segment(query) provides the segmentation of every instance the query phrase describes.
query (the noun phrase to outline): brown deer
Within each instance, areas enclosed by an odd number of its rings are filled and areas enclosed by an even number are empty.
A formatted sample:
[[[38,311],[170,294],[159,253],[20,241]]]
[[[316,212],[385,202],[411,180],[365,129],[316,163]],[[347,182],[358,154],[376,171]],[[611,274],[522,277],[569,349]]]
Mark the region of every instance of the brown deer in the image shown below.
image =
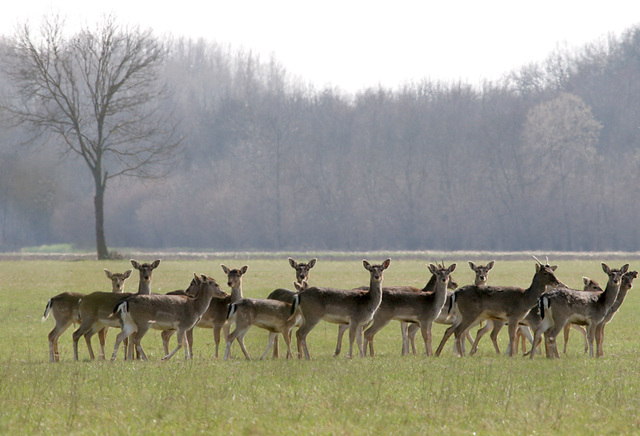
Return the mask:
[[[410,340],[413,348],[413,354],[416,354],[414,339],[415,339],[415,333],[420,329],[419,324],[415,323],[400,321],[402,340],[402,355],[408,354],[408,344]],[[397,292],[430,293],[434,292],[437,280],[435,275],[432,274],[430,279],[427,283],[424,288],[420,289],[412,286],[405,286],[383,287],[383,301],[387,292]],[[344,334],[348,329],[349,325],[339,325],[338,339],[334,356],[338,356],[341,351],[342,339]],[[456,289],[458,286],[450,274],[447,289]],[[353,290],[368,290],[368,287],[364,286]],[[373,347],[373,338],[371,338],[370,343]],[[446,295],[450,295],[449,290]]]
[[[533,279],[530,288],[467,285],[457,290],[452,297],[452,309],[459,313],[459,317],[456,323],[447,329],[435,354],[439,356],[450,335],[455,334],[458,350],[464,354],[461,342],[465,331],[474,324],[483,320],[490,319],[508,322],[509,332],[510,356],[515,356],[515,335],[520,322],[534,305],[547,286],[558,286],[563,284],[556,277],[554,273],[558,266],[544,265],[538,261]]]
[[[520,326],[518,332],[527,332],[521,336],[527,339],[532,346],[534,340],[529,330],[534,331],[540,327],[542,320],[540,310],[538,305],[535,305],[520,323]],[[598,282],[587,277],[583,277],[583,292],[598,293],[604,292]],[[524,342],[522,348],[525,352],[526,345]],[[525,356],[530,354],[531,351],[523,353]],[[549,350],[547,346],[547,354],[549,356]],[[516,347],[516,354],[518,351]]]
[[[353,343],[357,340],[360,356],[364,358],[364,351],[362,341],[362,330],[364,325],[371,321],[382,299],[382,292],[381,285],[383,278],[383,271],[389,267],[391,259],[386,259],[381,265],[371,265],[368,261],[363,260],[364,267],[370,272],[370,287],[368,291],[353,291],[349,292],[331,288],[310,287],[295,296],[294,305],[299,305],[302,315],[302,324],[296,333],[299,357],[301,358],[304,350],[305,359],[310,359],[306,338],[309,332],[322,320],[339,324],[350,324],[349,334],[350,344],[349,357],[352,357]]]
[[[200,286],[196,297],[192,298],[181,295],[139,294],[128,296],[117,304],[113,310],[113,314],[120,314],[122,330],[117,336],[111,361],[115,360],[120,343],[132,334],[132,340],[136,349],[143,360],[149,360],[141,345],[141,340],[150,328],[161,330],[177,330],[178,345],[172,352],[165,355],[161,360],[169,360],[180,348],[185,347],[185,357],[188,361],[192,356],[186,342],[186,332],[194,327],[197,322],[208,307],[213,298],[222,298],[226,296],[214,279],[203,275],[199,277],[195,273],[194,276]]]
[[[559,358],[556,342],[557,336],[567,322],[586,325],[588,333],[590,356],[594,355],[593,348],[596,326],[604,320],[608,311],[614,304],[619,291],[622,277],[628,270],[629,264],[624,265],[621,269],[612,269],[602,262],[602,269],[609,277],[605,290],[601,293],[590,293],[569,289],[565,287],[554,289],[541,295],[538,304],[542,320],[541,324],[535,331],[530,358],[534,358],[536,346],[541,341],[541,335],[545,333],[545,342],[550,350],[550,357]]]
[[[49,300],[45,309],[42,321],[43,322],[47,319],[50,313],[52,313],[56,323],[54,327],[48,336],[50,357],[50,362],[59,362],[58,342],[59,338],[68,328],[72,324],[80,324],[79,303],[85,294],[70,292],[64,292],[53,297]],[[128,270],[123,273],[112,273],[104,268],[106,276],[112,281],[112,293],[123,293],[125,281],[130,277],[132,270]],[[103,349],[106,337],[107,327],[97,332]],[[104,358],[104,354],[100,357]]]
[[[491,261],[485,265],[477,265],[470,261],[468,263],[475,275],[474,284],[478,286],[483,286],[487,284],[489,271],[494,267],[496,261]],[[456,322],[456,313],[449,313],[447,309],[450,305],[453,292],[447,290],[447,297],[445,305],[434,322],[439,324],[452,325]],[[408,334],[407,340],[410,344],[414,355],[416,354],[415,343],[415,336],[419,328],[415,323],[409,326],[407,334]],[[468,329],[464,334],[469,343],[473,346],[475,342],[471,337]],[[485,327],[481,330],[488,329],[481,334],[493,328],[493,321],[487,320]],[[449,282],[455,286],[449,286],[449,289],[454,290],[458,288],[454,281]],[[403,354],[408,354],[408,345],[403,346]],[[459,354],[456,343],[454,345],[454,352]],[[464,349],[464,339],[462,342]]]
[[[595,330],[596,346],[596,356],[603,356],[603,343],[605,326],[611,321],[623,302],[628,292],[633,286],[633,281],[638,275],[638,271],[627,271],[622,278],[620,288],[616,300],[607,313],[604,319],[597,325]]]
[[[308,285],[310,271],[315,265],[317,261],[316,257],[305,263],[296,261],[290,257],[288,259],[289,263],[296,273],[296,282],[304,286]],[[268,295],[267,299],[276,300],[292,304],[295,296],[297,292],[286,289],[280,288],[273,291]],[[275,334],[273,357],[277,359],[279,354],[278,343],[278,336]]]
[[[222,331],[226,340],[229,334],[229,329],[230,325],[226,324],[228,309],[230,304],[242,299],[242,276],[247,272],[248,268],[246,265],[239,269],[231,269],[224,265],[221,265],[222,270],[227,276],[227,284],[231,289],[231,295],[227,294],[222,298],[215,298],[211,300],[209,306],[196,325],[198,328],[208,328],[213,329],[214,340],[215,344],[215,357],[219,357],[219,347]],[[173,331],[162,332],[163,344],[168,352],[168,341]],[[192,347],[193,341],[193,328],[187,332],[187,341],[190,347]]]
[[[251,359],[244,345],[244,337],[251,326],[256,326],[269,331],[269,339],[267,348],[260,359],[264,359],[272,346],[278,334],[282,334],[287,347],[286,359],[292,357],[290,344],[291,338],[291,331],[300,319],[299,310],[291,304],[276,300],[264,299],[242,299],[230,305],[227,318],[228,322],[235,322],[236,327],[234,331],[228,335],[224,359],[228,359],[233,341],[237,339],[247,360]]]
[[[78,361],[78,341],[81,336],[84,336],[88,347],[90,358],[95,359],[91,344],[91,337],[105,327],[120,327],[119,318],[110,316],[115,306],[123,299],[134,294],[128,293],[119,294],[100,292],[94,292],[82,298],[79,304],[79,312],[81,320],[80,326],[73,334],[74,360]],[[160,260],[155,260],[152,264],[146,263],[141,264],[134,260],[130,260],[133,267],[139,271],[140,279],[139,278],[138,294],[149,294],[153,270],[160,264]],[[104,356],[104,351],[101,349],[101,356]]]
[[[451,273],[456,269],[456,263],[447,268],[443,266],[427,265],[430,271],[436,278],[434,292],[414,292],[392,291],[383,292],[382,300],[380,306],[374,315],[372,325],[364,332],[365,354],[368,343],[371,356],[374,356],[373,338],[378,331],[393,319],[405,322],[418,323],[422,332],[427,356],[433,356],[432,345],[431,326],[443,308],[446,298],[447,287]]]

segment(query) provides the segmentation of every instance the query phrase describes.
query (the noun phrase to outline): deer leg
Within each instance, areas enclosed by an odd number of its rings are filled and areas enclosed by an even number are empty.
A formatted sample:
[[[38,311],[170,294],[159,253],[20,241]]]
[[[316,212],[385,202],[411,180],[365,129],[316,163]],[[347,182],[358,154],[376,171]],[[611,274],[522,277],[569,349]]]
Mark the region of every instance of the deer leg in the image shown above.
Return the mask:
[[[498,321],[493,321],[493,328],[490,334],[490,337],[492,341],[495,350],[498,355],[501,355],[497,340],[498,335],[500,331],[504,325],[504,322]],[[517,343],[516,345],[516,353],[517,351]]]
[[[455,325],[450,326],[445,332],[443,337],[436,351],[436,356],[438,356],[439,357],[441,353],[444,346],[449,338],[454,332],[457,326],[457,325],[453,324]]]
[[[273,345],[274,342],[277,337],[278,333],[274,332],[269,332],[268,340],[268,344],[267,348],[263,354],[260,358],[260,360],[263,360],[266,356],[269,351]]]
[[[279,342],[278,336],[276,335],[274,339],[274,345],[273,358],[278,358],[279,356],[278,342]]]
[[[339,355],[341,351],[341,349],[344,333],[348,330],[349,326],[348,324],[339,324],[338,327],[338,334],[335,352],[334,353],[334,357]]]
[[[186,335],[184,330],[178,330],[177,337],[177,347],[170,353],[165,355],[161,360],[164,361],[169,360],[179,349],[183,347],[183,345],[186,340]],[[188,349],[188,347],[184,347],[186,348],[186,360],[189,360]]]
[[[564,326],[563,331],[564,344],[563,349],[563,354],[567,354],[567,349],[570,333],[571,325],[573,324],[568,323]]]

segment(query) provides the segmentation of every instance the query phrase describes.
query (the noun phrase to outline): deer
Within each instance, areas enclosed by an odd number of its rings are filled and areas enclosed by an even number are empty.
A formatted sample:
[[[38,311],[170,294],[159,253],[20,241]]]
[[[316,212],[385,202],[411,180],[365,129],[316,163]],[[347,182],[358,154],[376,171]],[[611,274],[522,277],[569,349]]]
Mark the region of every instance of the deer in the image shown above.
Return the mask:
[[[485,265],[476,265],[472,262],[468,261],[469,266],[475,274],[474,284],[478,286],[483,286],[487,284],[489,271],[494,267],[496,261],[491,261]],[[447,290],[447,297],[445,305],[434,322],[439,324],[450,325],[454,324],[456,317],[454,313],[450,313],[446,310],[450,304],[453,292]],[[415,336],[419,328],[416,324],[408,325],[407,340],[411,345],[413,354],[416,355],[415,342]],[[464,335],[472,346],[475,342],[467,329]],[[484,329],[490,330],[493,326],[492,321],[487,320]],[[458,287],[456,282],[450,281],[449,289],[454,290]],[[403,354],[408,354],[408,344],[403,347]],[[454,345],[454,353],[459,353],[455,344]],[[464,341],[462,341],[463,345],[464,348]]]
[[[363,267],[370,272],[370,281],[369,290],[347,292],[343,290],[328,288],[310,287],[296,295],[294,299],[294,306],[300,306],[302,317],[302,324],[296,333],[298,349],[298,357],[302,358],[303,351],[306,359],[310,359],[306,338],[309,332],[322,320],[339,324],[349,324],[349,338],[350,342],[349,359],[353,354],[353,344],[356,339],[361,358],[364,357],[362,334],[364,325],[371,321],[382,300],[382,290],[381,285],[383,278],[383,272],[390,266],[390,259],[386,259],[381,265],[372,265],[367,261],[363,259]]]
[[[190,349],[187,345],[186,332],[193,328],[207,308],[213,298],[223,298],[227,295],[219,286],[215,279],[202,275],[193,274],[199,285],[196,297],[192,298],[181,295],[137,294],[129,296],[118,302],[113,310],[112,314],[120,314],[120,319],[122,330],[117,336],[111,361],[115,361],[120,343],[132,334],[132,340],[136,349],[143,360],[149,360],[141,345],[141,340],[150,328],[161,330],[176,330],[178,343],[176,348],[161,359],[164,361],[169,360],[180,348],[185,347],[185,359],[190,360],[192,356]]]
[[[534,358],[536,345],[541,341],[541,335],[545,334],[545,343],[549,349],[548,357],[559,358],[556,342],[557,335],[564,327],[567,322],[586,325],[588,334],[590,356],[594,357],[593,348],[596,326],[604,320],[609,310],[615,302],[619,291],[622,277],[628,270],[629,265],[625,264],[621,269],[613,269],[604,263],[601,263],[602,269],[608,276],[608,282],[603,292],[597,294],[578,291],[566,288],[557,288],[543,294],[539,297],[538,304],[542,321],[539,327],[535,329],[534,340],[529,358]]]
[[[462,345],[463,333],[475,323],[488,319],[508,322],[509,334],[509,356],[513,357],[515,353],[515,345],[516,333],[519,323],[526,315],[546,289],[547,286],[561,286],[562,282],[557,279],[554,273],[557,267],[537,261],[536,270],[531,284],[528,288],[496,286],[486,286],[468,285],[458,289],[453,295],[451,308],[457,312],[459,317],[456,322],[446,330],[438,348],[436,352],[436,356],[440,355],[449,337],[454,334],[460,356],[464,356]]]
[[[232,343],[237,339],[244,355],[247,360],[251,359],[244,345],[244,338],[250,327],[254,325],[269,331],[269,339],[267,348],[260,359],[264,359],[270,350],[278,334],[282,334],[287,347],[286,359],[292,358],[290,343],[292,329],[298,323],[300,316],[294,297],[294,305],[282,301],[267,299],[249,299],[245,298],[230,304],[227,319],[228,323],[235,322],[235,330],[227,338],[224,360],[228,360]]]
[[[603,351],[604,329],[606,325],[611,321],[620,307],[624,300],[628,291],[633,287],[633,281],[638,275],[638,271],[627,271],[622,277],[620,288],[615,302],[609,309],[604,319],[597,325],[595,330],[596,346],[596,356],[600,357],[604,355]]]
[[[372,358],[375,354],[373,344],[373,338],[378,331],[394,319],[400,321],[418,323],[420,327],[424,341],[427,356],[433,356],[431,326],[442,310],[446,299],[447,287],[451,273],[455,270],[456,264],[454,263],[447,268],[443,266],[428,265],[429,270],[436,278],[434,292],[414,292],[392,291],[383,292],[382,300],[379,308],[375,313],[371,326],[364,332],[365,354],[368,345]]]
[[[529,330],[534,331],[541,325],[542,321],[540,310],[538,305],[535,305],[520,323],[520,327],[518,332],[525,332],[528,334],[522,334],[522,338],[528,340],[531,345],[533,345],[534,340]],[[598,282],[587,277],[583,277],[583,292],[598,293],[604,292]],[[525,352],[526,344],[523,343],[522,348]],[[524,353],[525,357],[532,352],[530,351]],[[549,351],[547,347],[547,355]],[[516,354],[518,351],[516,347]]]
[[[566,323],[563,329],[564,344],[563,349],[563,354],[567,354],[567,350],[570,332],[571,328],[572,328],[578,331],[583,335],[584,341],[584,354],[588,353],[589,348],[588,343],[588,338],[587,331],[581,325],[570,323]],[[583,277],[584,285],[583,291],[590,292],[603,292],[602,288],[594,281],[590,279]],[[596,287],[590,286],[591,283],[595,283],[597,285]],[[622,285],[619,293],[619,295],[622,290]]]
[[[221,267],[223,271],[227,276],[227,284],[231,289],[231,295],[225,293],[224,297],[211,299],[209,306],[195,326],[202,328],[209,328],[213,329],[215,348],[215,357],[218,358],[219,354],[219,347],[222,331],[226,340],[229,334],[229,329],[230,325],[226,324],[228,309],[230,304],[242,299],[242,276],[247,272],[248,268],[246,265],[239,269],[230,269],[222,263]],[[175,331],[167,330],[162,333],[163,345],[167,353],[168,351],[168,340]],[[193,329],[187,332],[187,341],[190,347],[192,347],[193,341]]]
[[[68,329],[71,324],[80,324],[79,302],[86,294],[71,292],[65,292],[52,297],[47,303],[42,320],[42,322],[46,321],[51,313],[52,313],[56,323],[54,327],[48,335],[49,345],[50,362],[59,362],[58,341],[60,336]],[[123,293],[125,281],[130,277],[132,270],[128,270],[123,273],[112,273],[106,269],[104,269],[105,274],[112,283],[112,293]],[[107,327],[98,332],[100,342],[103,346],[106,337]]]
[[[411,338],[413,349],[413,353],[416,354],[415,344],[413,341],[415,337],[415,333],[419,328],[419,324],[400,321],[402,337],[402,355],[408,354],[408,342]],[[436,282],[436,276],[432,274],[432,276],[423,289],[410,286],[383,287],[383,301],[384,301],[386,293],[399,291],[401,292],[426,293],[424,292],[430,293],[435,290]],[[349,326],[347,325],[339,325],[338,339],[334,356],[338,356],[340,354],[343,335],[348,330]],[[456,289],[458,286],[450,274],[447,289]],[[369,288],[364,286],[353,290],[368,290]],[[371,338],[370,343],[373,347],[373,338]],[[408,334],[414,334],[410,339]],[[446,295],[449,295],[448,290]]]
[[[298,283],[305,287],[308,286],[309,274],[311,269],[315,266],[318,259],[314,258],[305,263],[296,261],[289,256],[288,261],[290,265],[296,272],[296,280],[293,284]],[[267,299],[276,300],[292,304],[295,296],[296,292],[286,289],[280,288],[271,292],[267,297]],[[279,353],[278,344],[278,337],[276,334],[275,336],[273,348],[274,348],[273,355],[274,358],[278,358]]]
[[[91,337],[105,327],[120,327],[120,323],[118,319],[110,316],[115,306],[123,299],[134,294],[128,293],[116,293],[94,292],[82,298],[79,303],[79,312],[81,320],[80,326],[73,334],[74,360],[78,361],[78,341],[81,336],[84,336],[89,352],[91,360],[95,359],[91,344]],[[156,260],[151,263],[140,263],[132,259],[131,261],[132,266],[139,271],[139,284],[137,294],[150,294],[150,284],[152,277],[153,270],[159,266],[161,260]],[[100,356],[104,359],[104,351],[101,343],[101,349]]]

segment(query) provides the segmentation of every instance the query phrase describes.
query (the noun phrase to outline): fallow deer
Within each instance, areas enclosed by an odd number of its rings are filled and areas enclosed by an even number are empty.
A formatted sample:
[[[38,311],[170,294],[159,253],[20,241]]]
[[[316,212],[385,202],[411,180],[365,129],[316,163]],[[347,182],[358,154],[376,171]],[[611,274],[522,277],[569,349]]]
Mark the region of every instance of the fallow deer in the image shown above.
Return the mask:
[[[86,294],[70,292],[65,292],[52,297],[48,302],[42,319],[43,323],[48,317],[51,312],[56,322],[54,327],[48,336],[49,344],[50,362],[59,362],[58,342],[59,338],[68,328],[72,324],[80,324],[79,302]],[[106,276],[112,281],[112,293],[123,293],[125,280],[130,277],[132,270],[128,270],[123,273],[112,273],[104,268]],[[100,342],[103,348],[106,334],[107,327],[98,332]]]
[[[122,327],[122,331],[117,336],[111,361],[115,360],[120,343],[131,335],[135,347],[143,360],[149,360],[141,345],[141,340],[150,328],[161,330],[177,330],[178,346],[170,353],[165,355],[161,360],[169,360],[180,348],[185,347],[185,357],[188,361],[192,356],[186,342],[186,332],[193,328],[202,315],[207,309],[213,298],[224,298],[227,294],[222,291],[214,279],[203,275],[199,277],[194,274],[199,284],[199,289],[196,297],[192,298],[181,295],[139,294],[128,296],[117,304],[113,310],[113,314],[119,313]]]
[[[305,263],[296,261],[290,257],[288,259],[289,263],[296,273],[296,283],[308,285],[310,271],[315,265],[318,259],[314,258]],[[293,300],[297,292],[282,288],[280,288],[271,292],[267,297],[267,299],[277,300],[291,304],[293,304]],[[279,354],[278,343],[278,336],[275,334],[273,357],[277,358]]]
[[[378,331],[393,319],[405,322],[410,322],[419,324],[423,336],[427,356],[432,356],[432,343],[431,328],[433,321],[437,318],[445,303],[447,286],[449,282],[449,277],[456,267],[455,263],[447,268],[431,264],[427,267],[436,279],[434,292],[422,292],[384,291],[381,303],[373,318],[372,325],[364,332],[365,354],[368,343],[371,356],[374,356],[373,338]]]
[[[455,334],[458,350],[464,355],[461,342],[465,331],[475,323],[488,319],[508,322],[509,334],[510,356],[515,356],[515,334],[520,322],[534,305],[547,286],[558,286],[563,284],[556,277],[554,273],[558,266],[543,265],[539,260],[536,266],[536,272],[529,288],[468,285],[457,290],[452,297],[452,307],[460,315],[456,323],[447,329],[435,354],[440,355],[446,342],[451,335]]]
[[[557,336],[567,322],[586,325],[588,333],[590,356],[594,355],[593,348],[596,326],[605,319],[607,312],[614,305],[619,290],[623,274],[627,272],[629,265],[625,265],[620,269],[612,269],[602,262],[602,269],[609,277],[604,292],[597,294],[573,290],[566,288],[557,288],[541,295],[538,302],[542,321],[540,325],[535,331],[530,357],[534,358],[536,346],[541,341],[541,335],[545,333],[545,342],[549,347],[551,357],[559,357],[556,342]]]
[[[266,356],[273,344],[278,334],[282,334],[287,347],[286,359],[292,357],[290,344],[291,336],[291,331],[298,321],[300,316],[294,305],[277,300],[263,299],[243,299],[229,305],[228,322],[235,322],[236,328],[228,335],[224,359],[228,359],[233,341],[237,339],[246,358],[250,361],[250,357],[244,345],[244,337],[251,326],[256,326],[269,331],[269,339],[267,348],[260,359]]]
[[[82,298],[79,304],[79,312],[81,320],[80,326],[73,334],[74,360],[78,360],[78,341],[81,336],[84,336],[88,347],[90,358],[95,359],[91,344],[91,337],[105,327],[120,327],[120,323],[118,319],[110,316],[114,308],[122,299],[135,294],[127,293],[118,294],[101,292],[94,292]],[[160,264],[160,260],[155,260],[152,264],[146,263],[141,264],[134,260],[130,260],[133,267],[139,271],[140,276],[138,290],[137,294],[149,294],[153,270]],[[101,356],[104,356],[104,350],[101,349]]]
[[[623,275],[619,291],[615,302],[607,312],[607,314],[603,320],[596,326],[595,336],[596,340],[596,356],[603,356],[603,343],[605,326],[611,321],[623,302],[628,292],[633,286],[633,281],[638,275],[638,271],[628,271]]]
[[[349,335],[350,344],[349,357],[352,357],[353,343],[357,340],[360,356],[364,358],[364,353],[362,341],[362,330],[364,325],[371,321],[382,299],[382,292],[381,285],[383,278],[383,271],[389,267],[391,259],[386,259],[381,265],[372,265],[364,259],[362,264],[370,273],[370,287],[368,291],[356,291],[346,292],[341,289],[310,287],[295,296],[294,305],[299,304],[302,315],[302,324],[296,333],[299,357],[301,358],[304,350],[305,359],[310,359],[306,338],[309,332],[323,319],[331,323],[344,324],[349,324],[350,328]]]

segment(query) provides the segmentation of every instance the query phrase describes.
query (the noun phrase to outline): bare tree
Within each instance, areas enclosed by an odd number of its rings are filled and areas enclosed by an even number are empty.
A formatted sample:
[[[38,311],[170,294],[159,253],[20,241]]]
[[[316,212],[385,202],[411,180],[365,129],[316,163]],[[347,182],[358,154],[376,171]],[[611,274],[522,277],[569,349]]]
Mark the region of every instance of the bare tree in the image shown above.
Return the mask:
[[[64,33],[64,21],[57,16],[44,18],[37,36],[32,35],[29,24],[22,25],[8,44],[2,68],[13,86],[12,92],[1,104],[12,116],[15,123],[27,126],[39,134],[49,133],[62,143],[63,156],[75,155],[81,157],[90,169],[95,187],[94,201],[97,253],[99,259],[109,258],[104,229],[104,196],[108,181],[119,176],[130,176],[142,178],[162,177],[166,174],[180,146],[175,123],[167,119],[169,111],[163,110],[164,99],[169,95],[161,80],[162,68],[167,54],[164,46],[152,36],[151,31],[120,27],[112,16],[108,16],[92,30],[86,27],[69,37]]]

